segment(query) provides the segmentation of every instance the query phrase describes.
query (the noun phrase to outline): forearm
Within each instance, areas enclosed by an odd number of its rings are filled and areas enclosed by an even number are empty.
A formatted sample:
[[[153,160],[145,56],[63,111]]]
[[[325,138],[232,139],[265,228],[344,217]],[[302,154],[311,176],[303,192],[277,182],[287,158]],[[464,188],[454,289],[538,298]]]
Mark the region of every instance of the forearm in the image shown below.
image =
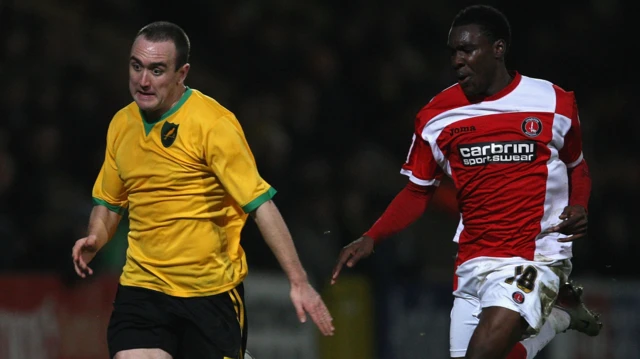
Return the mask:
[[[403,230],[420,218],[425,211],[432,196],[435,191],[436,187],[432,186],[420,186],[413,183],[409,182],[405,188],[396,196],[379,219],[374,224],[364,235],[372,238],[377,243]]]
[[[98,249],[102,248],[113,236],[115,233],[122,216],[116,213],[101,205],[93,206],[89,221],[88,230],[88,236],[95,235],[96,237]]]
[[[584,160],[573,168],[568,170],[569,186],[569,205],[579,205],[587,209],[591,190],[591,180],[588,167],[586,161]]]
[[[265,241],[273,253],[292,284],[303,283],[307,281],[307,276],[302,266],[297,253],[290,233],[282,216],[272,200],[263,204],[254,211],[252,215]]]

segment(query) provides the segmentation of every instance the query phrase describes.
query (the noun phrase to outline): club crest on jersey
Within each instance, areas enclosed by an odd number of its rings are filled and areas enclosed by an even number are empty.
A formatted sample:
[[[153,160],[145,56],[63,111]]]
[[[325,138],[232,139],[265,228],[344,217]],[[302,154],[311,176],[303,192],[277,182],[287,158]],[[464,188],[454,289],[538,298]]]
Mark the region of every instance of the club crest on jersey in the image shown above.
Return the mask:
[[[178,133],[178,129],[179,125],[171,123],[167,121],[163,125],[161,131],[161,141],[164,147],[167,148],[171,146],[174,142],[176,138]]]
[[[528,117],[523,120],[522,126],[522,130],[524,134],[530,137],[535,137],[539,135],[542,131],[542,124],[541,120],[535,117]]]
[[[513,300],[517,303],[520,304],[524,303],[525,299],[524,293],[517,291],[512,294],[512,296]]]

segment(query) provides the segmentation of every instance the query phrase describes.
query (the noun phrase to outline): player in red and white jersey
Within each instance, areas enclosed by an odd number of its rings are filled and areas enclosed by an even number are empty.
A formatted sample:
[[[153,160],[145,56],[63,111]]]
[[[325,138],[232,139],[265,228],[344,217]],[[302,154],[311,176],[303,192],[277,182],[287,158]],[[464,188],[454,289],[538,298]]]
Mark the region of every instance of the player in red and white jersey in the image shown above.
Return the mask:
[[[571,257],[571,242],[558,242],[559,233],[541,233],[541,229],[547,229],[557,222],[569,200],[568,171],[580,165],[585,166],[581,149],[580,127],[574,95],[546,81],[530,78],[513,72],[510,83],[500,91],[478,103],[469,102],[461,86],[454,86],[442,92],[420,111],[416,120],[416,131],[409,156],[401,171],[416,185],[435,185],[444,172],[452,178],[459,192],[457,197],[462,215],[461,228],[455,239],[459,244],[458,264],[478,257],[520,257],[532,260],[536,255],[552,259],[566,259]],[[583,197],[581,203],[573,203],[587,207]]]
[[[401,172],[409,177],[409,182],[388,207],[379,220],[360,238],[343,249],[333,273],[334,283],[344,264],[351,267],[360,259],[371,254],[375,243],[404,229],[423,214],[432,195],[444,175],[451,177],[456,187],[461,220],[454,239],[458,244],[453,309],[451,314],[450,357],[531,359],[559,332],[575,329],[590,335],[597,335],[601,327],[598,316],[589,311],[580,300],[581,290],[567,281],[571,271],[572,241],[587,234],[587,207],[591,186],[587,164],[583,157],[578,109],[574,95],[547,81],[531,78],[507,69],[504,59],[510,40],[510,26],[504,14],[489,6],[472,6],[462,10],[454,19],[448,39],[452,64],[459,81],[432,99],[417,115],[411,147]]]

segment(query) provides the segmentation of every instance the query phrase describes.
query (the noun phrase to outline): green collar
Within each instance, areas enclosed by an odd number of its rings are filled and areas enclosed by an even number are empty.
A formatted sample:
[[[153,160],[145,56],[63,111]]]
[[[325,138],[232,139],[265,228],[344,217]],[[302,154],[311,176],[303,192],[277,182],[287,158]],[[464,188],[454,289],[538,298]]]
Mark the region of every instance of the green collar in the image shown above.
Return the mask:
[[[143,120],[143,124],[145,129],[145,134],[148,135],[151,131],[155,124],[167,118],[177,112],[187,100],[191,96],[192,90],[187,85],[186,90],[177,103],[173,106],[165,113],[161,117],[155,121],[149,121],[142,110],[139,110],[141,116]]]

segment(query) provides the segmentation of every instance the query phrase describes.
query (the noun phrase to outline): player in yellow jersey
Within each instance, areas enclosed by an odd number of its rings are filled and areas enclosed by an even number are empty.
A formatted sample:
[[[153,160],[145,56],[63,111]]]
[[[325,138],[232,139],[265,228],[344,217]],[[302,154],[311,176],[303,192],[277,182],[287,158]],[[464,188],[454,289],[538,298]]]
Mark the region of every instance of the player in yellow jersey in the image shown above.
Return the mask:
[[[272,199],[276,192],[260,175],[242,129],[234,114],[206,95],[183,84],[189,71],[189,39],[181,28],[172,23],[156,22],[143,27],[134,39],[129,64],[129,87],[134,102],[117,112],[109,125],[104,163],[93,188],[94,207],[91,213],[87,237],[78,240],[71,251],[77,274],[83,278],[94,273],[88,264],[113,235],[125,209],[129,210],[130,226],[127,254],[108,329],[108,344],[111,357],[118,359],[205,359],[242,358],[245,352],[247,323],[242,284],[247,272],[247,262],[240,241],[240,234],[248,216],[252,216],[291,283],[290,296],[300,320],[304,323],[307,312],[324,335],[333,335],[332,318],[321,298],[309,283],[286,225]]]

